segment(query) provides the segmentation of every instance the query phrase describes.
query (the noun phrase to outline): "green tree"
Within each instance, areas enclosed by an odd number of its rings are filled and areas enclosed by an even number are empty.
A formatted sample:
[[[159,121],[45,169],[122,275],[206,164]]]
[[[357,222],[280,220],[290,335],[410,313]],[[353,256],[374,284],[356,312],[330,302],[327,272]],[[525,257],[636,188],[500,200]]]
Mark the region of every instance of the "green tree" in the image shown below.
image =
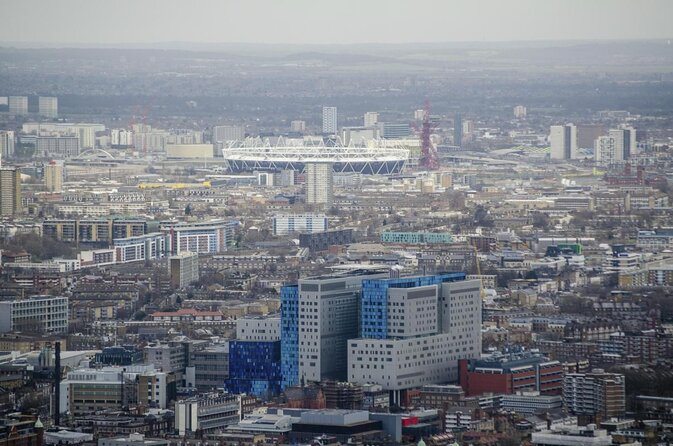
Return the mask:
[[[550,226],[550,220],[549,216],[543,213],[538,212],[533,214],[532,219],[533,226],[536,228],[544,230],[548,230]]]
[[[41,261],[50,259],[54,257],[58,257],[73,258],[75,254],[75,250],[72,245],[64,242],[57,241],[47,237],[41,237],[34,233],[26,233],[22,234],[18,234],[11,239],[0,242],[0,249],[15,252],[24,250],[30,254],[35,261]]]
[[[492,227],[494,223],[493,220],[488,211],[484,206],[478,205],[475,209],[473,216],[473,218],[475,225],[485,227]]]

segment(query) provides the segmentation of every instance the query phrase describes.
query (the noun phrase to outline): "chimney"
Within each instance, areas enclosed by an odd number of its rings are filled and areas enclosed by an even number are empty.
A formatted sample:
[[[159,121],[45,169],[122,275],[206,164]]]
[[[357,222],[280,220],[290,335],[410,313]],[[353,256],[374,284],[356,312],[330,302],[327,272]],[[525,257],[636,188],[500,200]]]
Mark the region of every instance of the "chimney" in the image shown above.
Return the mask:
[[[61,351],[61,346],[60,342],[55,342],[55,353],[54,376],[54,396],[55,400],[54,405],[54,425],[59,427],[60,423],[60,394],[61,372],[61,359],[60,355]]]

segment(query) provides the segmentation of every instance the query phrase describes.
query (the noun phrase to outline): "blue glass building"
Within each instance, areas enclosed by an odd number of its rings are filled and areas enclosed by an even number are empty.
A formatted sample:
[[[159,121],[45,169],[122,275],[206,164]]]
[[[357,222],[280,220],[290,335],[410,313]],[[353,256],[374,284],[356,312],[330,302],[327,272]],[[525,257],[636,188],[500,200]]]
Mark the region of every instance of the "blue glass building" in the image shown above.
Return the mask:
[[[427,276],[387,279],[375,279],[363,280],[361,306],[361,312],[360,337],[374,339],[384,339],[388,338],[387,316],[388,306],[388,288],[409,288],[440,284],[446,282],[452,282],[465,280],[467,274],[463,272],[454,272],[452,273],[444,273],[431,276]]]
[[[267,400],[281,392],[281,350],[280,341],[229,341],[229,376],[224,383],[224,387],[227,392],[236,394],[245,393]]]
[[[282,389],[291,386],[299,384],[299,355],[298,351],[299,347],[299,290],[298,285],[282,286],[280,295],[281,303],[281,370],[282,380],[281,385]]]

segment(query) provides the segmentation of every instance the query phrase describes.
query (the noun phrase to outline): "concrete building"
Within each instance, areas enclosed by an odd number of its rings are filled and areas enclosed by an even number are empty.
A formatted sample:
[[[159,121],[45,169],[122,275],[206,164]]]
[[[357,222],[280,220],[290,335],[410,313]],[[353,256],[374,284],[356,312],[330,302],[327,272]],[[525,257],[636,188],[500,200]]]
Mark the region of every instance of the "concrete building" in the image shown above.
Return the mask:
[[[366,112],[364,115],[364,121],[363,123],[364,127],[374,127],[378,124],[378,120],[379,116],[378,112]]]
[[[322,112],[322,133],[325,134],[333,135],[337,133],[338,128],[337,111],[337,107],[323,107]]]
[[[40,96],[38,99],[38,113],[42,116],[48,118],[58,118],[58,97],[44,97]]]
[[[600,136],[595,140],[594,147],[594,158],[597,164],[605,166],[609,166],[623,161],[623,153],[618,151],[617,150],[615,138],[611,136]]]
[[[520,393],[509,395],[503,395],[500,401],[500,409],[507,411],[513,411],[523,415],[543,414],[561,410],[563,406],[563,398],[559,395],[540,395],[539,392],[518,392]]]
[[[198,254],[185,251],[177,255],[169,257],[169,265],[171,288],[184,288],[199,279],[199,263]]]
[[[594,147],[594,142],[601,136],[605,135],[605,127],[601,124],[577,124],[577,133],[578,147],[583,149],[590,148]]]
[[[602,420],[607,420],[613,417],[623,417],[625,412],[625,375],[605,372],[601,369],[595,369],[590,373],[576,373],[566,374],[563,381],[563,399],[566,410],[573,415],[593,417]]]
[[[174,400],[176,388],[173,375],[155,370],[154,365],[134,365],[122,367],[105,367],[96,369],[86,368],[74,370],[68,373],[66,379],[61,382],[61,411],[80,415],[102,410],[117,410],[134,405],[141,404],[147,407],[155,407],[165,409],[169,401]]]
[[[460,114],[456,114],[454,118],[454,129],[453,140],[454,146],[461,147],[463,142],[463,136],[462,117]]]
[[[306,163],[305,167],[306,179],[306,203],[310,205],[314,205],[326,207],[330,207],[333,203],[333,167],[331,163]]]
[[[306,122],[302,120],[293,120],[295,121],[291,121],[290,128],[291,132],[304,133],[306,130]]]
[[[63,179],[64,167],[62,162],[52,161],[44,166],[45,186],[49,192],[63,192]]]
[[[209,433],[221,430],[228,426],[238,424],[241,420],[241,403],[240,396],[234,395],[211,393],[177,401],[175,404],[175,429],[181,437],[195,435],[197,432],[202,433]]]
[[[132,433],[127,437],[105,438],[98,438],[98,446],[169,446],[169,440],[163,439],[145,438],[144,434],[136,433]]]
[[[555,125],[550,127],[550,131],[551,159],[566,160],[578,158],[577,135],[577,127],[572,124],[567,124],[565,125]]]
[[[348,340],[348,378],[350,382],[379,384],[386,390],[391,391],[392,399],[399,404],[402,400],[404,391],[415,387],[456,381],[459,375],[458,360],[477,358],[481,349],[481,300],[479,280],[465,281],[465,273],[446,273],[441,275],[392,279],[367,280],[363,281],[361,312],[361,337]]]
[[[9,96],[8,100],[9,110],[10,115],[14,115],[18,116],[27,115],[28,113],[28,96]]]
[[[24,139],[31,138],[34,140],[36,156],[50,158],[70,158],[79,155],[80,151],[80,140],[79,136],[67,135],[61,135],[57,136],[46,136],[24,137]]]
[[[38,333],[67,333],[68,327],[68,297],[33,296],[29,298],[24,299],[0,302],[0,332],[21,331],[35,334]]]
[[[284,235],[297,232],[308,233],[325,232],[328,228],[328,218],[323,214],[280,214],[273,217],[273,235]]]
[[[627,128],[623,129],[613,129],[609,131],[607,136],[600,136],[595,140],[594,151],[595,159],[596,163],[606,166],[622,163],[637,154],[636,130],[632,128]]]
[[[565,425],[553,427],[551,430],[545,430],[532,433],[531,443],[535,446],[609,446],[613,444],[612,437],[606,430],[601,429],[597,429],[595,424],[591,424],[586,426],[569,426]]]
[[[3,159],[10,158],[14,156],[15,148],[15,135],[14,131],[4,130],[0,132],[0,154]]]
[[[170,159],[209,159],[214,157],[214,148],[212,144],[167,144],[165,147],[166,157]]]
[[[331,230],[323,232],[309,233],[302,233],[299,235],[300,247],[305,247],[315,252],[324,251],[333,245],[347,245],[353,243],[353,229],[342,229],[338,230]]]
[[[239,318],[236,322],[236,339],[244,341],[279,341],[281,336],[280,325],[281,320],[279,316],[266,316],[264,317],[245,317]]]
[[[343,127],[341,133],[342,139],[342,143],[347,146],[349,145],[358,146],[364,146],[369,145],[370,141],[378,139],[380,134],[380,130],[378,126],[372,127]]]
[[[143,219],[127,218],[103,219],[94,219],[89,218],[80,220],[74,219],[49,219],[44,221],[42,225],[42,233],[45,237],[49,237],[60,241],[78,243],[111,243],[116,239],[124,239],[141,236],[147,234],[147,221]]]
[[[163,222],[160,225],[160,230],[169,236],[169,251],[174,254],[178,254],[185,251],[201,254],[226,252],[234,242],[234,231],[237,223],[235,222],[217,219],[206,221],[193,223]]]
[[[163,233],[157,232],[125,238],[113,239],[113,247],[115,251],[115,259],[117,263],[122,263],[151,260],[163,258],[169,250],[169,238]]]
[[[189,365],[186,370],[186,377],[187,387],[194,387],[201,392],[212,391],[222,388],[225,381],[229,376],[229,343],[196,351],[190,353]]]
[[[221,142],[227,144],[231,142],[245,140],[245,127],[241,126],[227,125],[222,125],[220,126],[214,126],[212,130],[212,142],[214,143]]]
[[[133,132],[129,130],[125,129],[112,129],[110,133],[110,144],[112,148],[125,149],[134,146]]]
[[[637,142],[637,133],[636,129],[629,127],[618,129],[612,129],[607,133],[614,139],[616,151],[621,154],[623,160],[627,160],[638,153]]]
[[[525,119],[527,115],[527,109],[524,105],[518,105],[513,108],[513,113],[515,118],[518,119]]]
[[[379,122],[380,137],[387,139],[401,139],[409,137],[411,133],[411,129],[408,123]]]
[[[81,149],[90,149],[95,147],[96,141],[96,132],[102,132],[107,129],[103,124],[87,123],[56,123],[32,122],[22,124],[22,133],[29,135],[54,134],[64,136],[78,136]]]
[[[16,167],[0,167],[0,217],[11,217],[21,213],[22,211],[21,188],[21,177],[20,170]]]
[[[181,375],[188,363],[189,353],[189,348],[188,343],[176,341],[165,342],[150,344],[144,348],[145,363],[150,364],[162,371],[167,373],[176,372]]]

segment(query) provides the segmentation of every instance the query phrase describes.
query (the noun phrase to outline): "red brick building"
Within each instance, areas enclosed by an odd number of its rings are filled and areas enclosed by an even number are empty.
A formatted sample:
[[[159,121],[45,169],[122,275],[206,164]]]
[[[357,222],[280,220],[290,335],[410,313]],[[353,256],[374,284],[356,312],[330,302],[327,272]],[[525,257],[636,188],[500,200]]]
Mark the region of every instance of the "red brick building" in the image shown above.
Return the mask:
[[[518,353],[520,354],[498,355],[490,358],[477,360],[459,360],[460,378],[460,384],[464,391],[466,396],[477,396],[485,393],[504,394],[512,394],[522,391],[538,391],[543,395],[558,395],[562,394],[563,378],[563,365],[557,361],[551,361],[542,356],[528,353]]]

